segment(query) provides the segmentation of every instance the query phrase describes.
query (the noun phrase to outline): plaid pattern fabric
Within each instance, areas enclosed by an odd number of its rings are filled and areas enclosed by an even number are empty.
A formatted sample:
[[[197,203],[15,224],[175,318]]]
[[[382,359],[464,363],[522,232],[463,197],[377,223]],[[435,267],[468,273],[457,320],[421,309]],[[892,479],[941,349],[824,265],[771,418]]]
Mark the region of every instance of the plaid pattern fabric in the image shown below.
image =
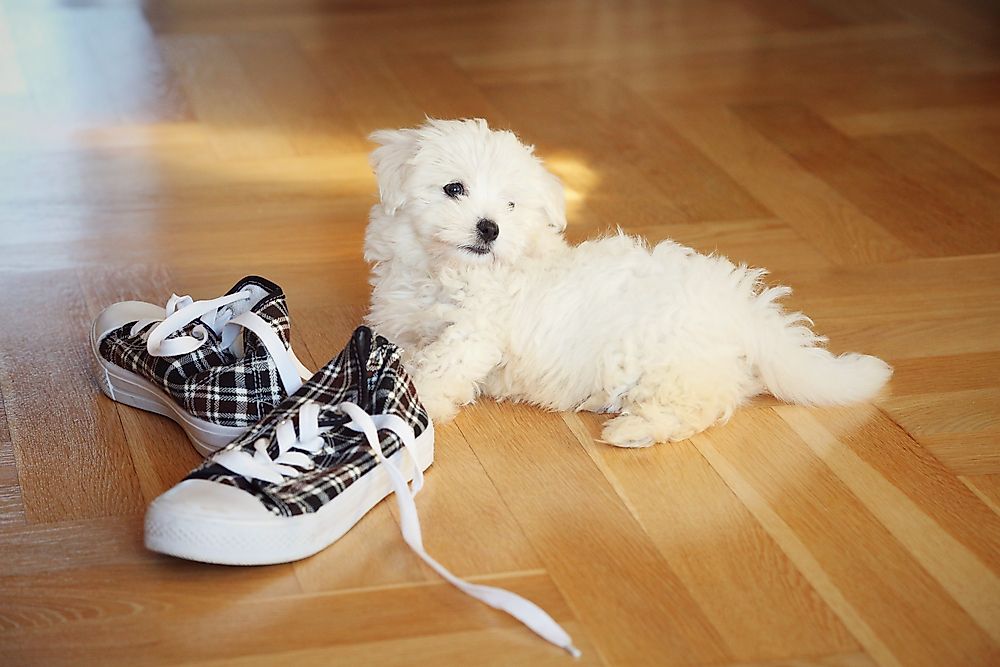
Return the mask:
[[[252,331],[243,330],[244,357],[240,358],[221,346],[221,340],[212,329],[196,320],[173,336],[190,335],[197,326],[203,326],[208,338],[198,349],[186,355],[174,357],[158,357],[148,354],[144,334],[152,324],[135,336],[131,335],[132,322],[108,334],[100,342],[99,353],[108,361],[145,378],[160,386],[189,414],[219,425],[245,427],[254,424],[286,396],[276,365],[263,344]],[[268,292],[251,310],[272,326],[286,347],[290,345],[290,320],[285,296],[280,287],[264,278],[250,276],[241,280],[226,294],[233,294],[252,284]]]
[[[378,465],[363,434],[346,428],[349,419],[335,409],[343,401],[353,402],[370,414],[396,414],[412,426],[417,436],[429,426],[429,418],[418,399],[414,385],[403,368],[399,348],[366,327],[359,327],[344,350],[244,435],[216,454],[234,449],[241,449],[252,455],[255,443],[262,438],[269,441],[268,454],[273,458],[277,456],[278,448],[274,435],[276,425],[285,420],[292,420],[298,433],[298,409],[308,401],[321,405],[319,425],[332,427],[321,435],[326,445],[312,457],[315,468],[297,477],[275,484],[255,479],[249,480],[214,462],[214,455],[189,475],[186,479],[205,479],[237,487],[255,496],[269,511],[279,516],[292,516],[315,512]],[[379,434],[385,456],[391,456],[403,445],[395,433],[384,429]]]

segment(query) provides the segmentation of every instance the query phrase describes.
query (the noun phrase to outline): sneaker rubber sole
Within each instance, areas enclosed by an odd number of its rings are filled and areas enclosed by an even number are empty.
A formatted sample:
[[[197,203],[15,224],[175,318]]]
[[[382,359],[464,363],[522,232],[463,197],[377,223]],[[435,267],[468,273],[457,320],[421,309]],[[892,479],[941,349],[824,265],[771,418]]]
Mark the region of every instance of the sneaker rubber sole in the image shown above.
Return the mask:
[[[98,364],[97,379],[103,393],[114,401],[170,418],[181,426],[199,453],[206,456],[223,447],[250,428],[219,425],[188,414],[157,386],[147,379],[118,366],[103,358],[99,352],[99,336],[98,325],[95,321],[90,337],[93,354]]]
[[[295,561],[312,555],[326,548],[346,533],[371,509],[393,491],[385,465],[378,465],[314,513],[289,517],[272,515],[255,497],[232,486],[195,478],[182,482],[152,502],[145,517],[145,545],[149,550],[190,560],[227,565],[264,565]],[[420,470],[426,470],[433,461],[434,443],[433,424],[416,439],[415,453]],[[408,482],[413,476],[413,462],[402,448],[388,459],[401,470]]]

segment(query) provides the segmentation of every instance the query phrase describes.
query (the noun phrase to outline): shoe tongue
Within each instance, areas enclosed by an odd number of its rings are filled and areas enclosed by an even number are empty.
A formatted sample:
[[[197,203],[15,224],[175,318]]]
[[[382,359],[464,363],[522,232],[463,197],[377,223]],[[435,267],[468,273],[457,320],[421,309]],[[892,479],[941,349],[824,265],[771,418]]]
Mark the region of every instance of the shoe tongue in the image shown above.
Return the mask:
[[[256,276],[247,276],[239,281],[227,294],[231,294],[244,290],[248,290],[252,293],[251,301],[254,305],[250,309],[274,329],[286,347],[290,347],[290,318],[285,295],[280,286],[266,279]],[[244,329],[244,349],[253,349],[262,344],[253,332]]]
[[[367,326],[361,326],[356,329],[347,348],[350,360],[357,370],[358,381],[357,383],[358,397],[357,404],[366,408],[370,402],[369,387],[369,371],[368,364],[372,352],[373,332]]]
[[[260,294],[266,293],[269,294],[280,294],[283,292],[281,287],[275,283],[262,277],[254,275],[250,275],[243,278],[236,283],[226,294],[233,294],[244,289],[250,289]]]

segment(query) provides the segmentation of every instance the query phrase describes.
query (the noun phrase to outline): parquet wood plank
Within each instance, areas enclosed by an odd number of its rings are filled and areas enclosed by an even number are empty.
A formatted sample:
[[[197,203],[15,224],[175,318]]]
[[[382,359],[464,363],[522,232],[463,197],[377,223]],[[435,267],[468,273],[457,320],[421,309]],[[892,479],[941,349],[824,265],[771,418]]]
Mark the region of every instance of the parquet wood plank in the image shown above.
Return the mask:
[[[968,390],[1000,388],[1000,352],[991,352],[978,354],[935,357],[924,357],[896,360],[893,365],[892,393],[894,397]]]
[[[783,151],[762,137],[731,112],[723,108],[675,107],[663,111],[666,121],[726,171],[755,197],[794,229],[807,236],[827,258],[839,264],[848,264],[897,260],[912,256],[914,252],[825,183],[793,160]]]
[[[945,99],[949,105],[963,107],[977,105],[996,105],[1000,100],[1000,89],[996,88],[1000,80],[1000,75],[993,66],[969,73],[953,74],[939,71],[939,65],[927,69],[913,68],[893,74],[881,75],[875,78],[863,75],[851,81],[830,85],[813,85],[816,89],[803,97],[810,107],[824,116],[838,116],[916,108],[940,106]],[[854,87],[849,97],[841,94],[845,87]],[[773,93],[768,101],[776,100]]]
[[[485,403],[465,409],[455,421],[509,508],[513,511],[552,580],[561,589],[603,659],[611,663],[678,664],[719,661],[727,657],[721,639],[670,564],[659,552],[599,469],[571,436],[559,416],[500,404]],[[633,608],[628,620],[609,611],[623,604]],[[615,563],[628,563],[627,568],[615,568]],[[575,490],[587,488],[582,496]]]
[[[237,588],[230,597],[206,597],[195,592],[184,594],[165,589],[145,591],[115,588],[88,588],[85,583],[70,588],[34,586],[5,592],[8,608],[0,633],[5,635],[0,652],[5,661],[53,664],[134,664],[134,655],[141,651],[143,663],[153,665],[315,649],[415,637],[432,637],[488,627],[517,631],[527,640],[534,636],[510,617],[478,604],[444,583],[355,592],[267,597],[240,594]],[[572,620],[572,616],[549,579],[539,575],[497,580],[496,584],[507,587],[541,603],[558,620]],[[534,640],[526,643],[525,652],[547,655],[560,654],[560,649]],[[582,650],[592,653],[585,634],[579,635]],[[236,570],[241,576],[265,570]],[[96,631],[95,620],[108,620]],[[268,631],[278,625],[283,629],[280,633]],[[72,646],[72,656],[68,655],[65,646]]]
[[[688,105],[696,100],[705,103],[745,104],[751,99],[776,103],[790,96],[811,104],[815,100],[841,108],[856,104],[855,95],[861,100],[884,100],[885,96],[876,92],[873,78],[866,66],[876,59],[879,64],[879,81],[905,80],[921,69],[938,69],[967,65],[968,53],[948,40],[931,35],[914,35],[908,31],[894,33],[887,31],[877,40],[833,40],[788,48],[783,43],[774,48],[763,47],[754,49],[754,60],[748,64],[742,51],[685,54],[671,58],[638,62],[618,75],[632,88],[666,105],[671,102]],[[937,79],[939,85],[954,85],[955,75],[950,73]],[[853,87],[851,96],[836,102],[837,92]],[[982,95],[994,96],[984,91],[975,93],[977,98]]]
[[[964,216],[944,199],[898,171],[857,142],[843,136],[806,108],[795,105],[771,105],[740,108],[738,115],[792,156],[801,166],[825,181],[921,256],[994,252],[1000,249],[1000,240],[981,226],[989,222]]]
[[[338,47],[324,46],[306,51],[310,61],[314,63],[322,80],[328,88],[337,92],[341,103],[339,107],[340,115],[352,121],[357,133],[364,137],[376,129],[385,128],[414,127],[424,121],[423,109],[406,95],[399,81],[392,73],[388,60],[384,55],[376,53],[360,54]]]
[[[121,567],[137,565],[156,557],[146,552],[142,544],[141,515],[132,515],[92,518],[33,524],[0,526],[6,556],[3,577],[23,577],[25,582],[38,582],[44,577],[58,577],[60,572],[102,567]]]
[[[941,141],[991,173],[996,177],[1000,178],[1000,128],[986,128],[979,127],[970,129],[959,129],[935,132],[935,136]]]
[[[616,159],[639,168],[653,187],[663,192],[684,215],[687,222],[753,219],[767,216],[771,213],[750,195],[743,187],[676,132],[665,126],[653,107],[614,78],[594,80],[574,81],[556,87],[566,104],[587,110],[593,117],[590,123],[608,127],[616,137],[617,147]],[[616,168],[610,165],[601,172]]]
[[[830,266],[830,262],[809,242],[788,225],[777,219],[753,220],[657,225],[640,227],[628,225],[622,227],[629,233],[641,236],[653,244],[668,238],[693,248],[702,253],[718,253],[752,266],[768,267],[770,281],[792,281],[805,271],[815,270],[819,267]]]
[[[871,509],[774,413],[764,410],[737,414],[727,427],[693,438],[698,448],[779,544],[874,659],[881,664],[931,665],[984,663],[995,655],[996,645],[878,519]],[[951,640],[930,646],[920,640],[929,633],[944,632]],[[768,425],[766,441],[752,434],[763,422]]]
[[[998,438],[996,432],[975,433],[961,432],[959,433],[942,433],[918,436],[920,443],[951,470],[957,474],[974,475],[1000,473],[1000,453],[998,453]]]
[[[30,98],[18,96],[6,100],[0,108],[0,117],[5,123],[0,129],[0,158],[25,161],[49,153],[62,153],[63,159],[82,156],[87,149],[94,151],[136,148],[158,151],[162,149],[168,153],[173,149],[182,148],[188,151],[206,150],[208,135],[204,128],[191,121],[147,125],[142,122],[104,126],[71,126],[55,125],[38,117]],[[72,151],[65,151],[67,144],[73,145]]]
[[[612,46],[623,42],[622,30],[630,32],[651,25],[674,32],[681,27],[706,33],[716,31],[763,30],[766,26],[746,10],[723,0],[712,0],[688,6],[670,3],[637,6],[625,14],[612,5],[561,0],[540,5],[521,0],[517,2],[486,2],[457,5],[451,2],[403,3],[381,3],[376,8],[379,20],[379,31],[371,32],[371,15],[340,6],[335,20],[318,20],[316,7],[308,4],[297,11],[277,11],[275,5],[259,4],[253,7],[231,2],[214,3],[207,9],[185,1],[163,3],[149,12],[152,25],[165,34],[183,33],[282,32],[293,34],[305,44],[337,45],[352,51],[371,51],[373,46],[380,44],[405,52],[451,51],[485,49],[509,49],[512,43],[533,47],[570,41],[589,42]],[[456,30],[455,26],[463,22],[476,26],[476,30]],[[606,26],[610,20],[620,30],[608,30]]]
[[[994,305],[1000,295],[1000,254],[938,258],[851,267],[849,271],[836,267],[796,271],[793,284],[795,291],[789,301],[816,318],[850,318],[858,322],[874,319],[890,320],[929,319],[958,321],[969,316],[990,316],[996,311]]]
[[[424,544],[430,552],[459,576],[499,573],[510,571],[542,569],[542,563],[514,514],[490,478],[460,429],[455,425],[443,425],[436,432],[436,468],[432,474],[433,481],[417,499],[424,533]],[[491,536],[501,538],[486,548],[476,537],[487,528]],[[467,538],[456,541],[456,534]],[[463,498],[461,503],[454,502],[454,498]]]
[[[831,348],[839,352],[862,349],[867,353],[878,355],[891,360],[935,356],[986,353],[1000,351],[1000,343],[994,337],[997,324],[997,315],[988,315],[936,320],[921,320],[901,319],[895,316],[876,317],[872,316],[856,322],[843,318],[815,317],[816,329],[833,341]]]
[[[880,1],[872,2],[865,0],[812,0],[812,4],[822,7],[827,13],[842,19],[850,24],[856,24],[862,26],[869,26],[875,29],[884,29],[886,23],[895,22],[902,22],[903,14]]]
[[[388,68],[404,88],[408,98],[412,100],[414,106],[428,116],[436,118],[488,118],[492,127],[512,129],[512,126],[479,88],[473,84],[471,79],[463,69],[456,65],[453,59],[441,53],[425,54],[399,54],[388,59]]]
[[[0,525],[13,524],[23,524],[25,520],[16,463],[9,429],[7,425],[6,412],[0,391]]]
[[[897,8],[949,35],[975,44],[979,43],[995,48],[995,27],[1000,19],[1000,14],[994,4],[989,2],[975,3],[953,3],[936,0],[883,0],[886,5]]]
[[[846,652],[859,648],[858,644],[783,553],[691,443],[687,441],[649,452],[615,449],[597,442],[604,416],[582,413],[562,415],[581,445],[600,468],[718,632],[733,660],[753,661]],[[676,480],[665,486],[664,479]]]
[[[559,667],[566,664],[566,656],[560,653],[539,650],[537,642],[525,637],[519,629],[495,628],[398,639],[389,639],[365,643],[355,643],[322,649],[296,650],[209,661],[188,663],[192,667],[221,667],[231,665],[267,667],[276,664],[294,664],[300,667],[325,667],[332,664],[356,665],[361,664],[383,667],[407,667],[416,664],[459,665],[475,665],[485,667],[502,667],[513,664],[527,664],[543,667]],[[594,651],[586,651],[574,665],[598,665],[605,664]],[[571,635],[581,635],[581,629],[578,622],[562,623]],[[830,667],[855,667],[849,664],[830,663]],[[868,667],[859,662],[856,667]]]
[[[240,214],[240,206],[263,205],[277,197],[296,197],[305,206],[341,193],[358,197],[361,184],[369,186],[372,177],[363,154],[306,159],[294,164],[277,159],[250,166],[213,169],[202,153],[192,157],[189,146],[159,151],[154,160],[141,148],[112,151],[85,151],[71,154],[45,153],[26,159],[12,158],[1,165],[4,177],[15,187],[5,204],[37,209],[63,207],[59,212],[70,220],[66,222],[55,220],[78,237],[83,236],[76,217],[95,216],[94,207],[99,204],[101,213],[106,210],[121,224],[132,224],[136,232],[148,231],[160,210],[171,211],[182,200],[188,207],[200,205],[205,208],[233,205],[235,215]],[[103,192],[100,201],[84,202],[94,189]],[[222,223],[226,221],[225,211],[216,211]],[[6,215],[3,223],[14,223]],[[211,233],[216,230],[209,228],[203,232]],[[106,233],[120,230],[102,229]],[[176,245],[183,239],[173,239]]]
[[[909,109],[900,109],[882,112],[864,113],[827,118],[831,125],[841,132],[850,136],[859,136],[929,132],[934,133],[995,127],[1000,125],[1000,106],[994,105],[961,107],[949,106]]]
[[[873,667],[878,664],[864,652],[854,652],[824,656],[811,656],[790,662],[786,660],[770,661],[761,661],[733,663],[725,667]]]
[[[956,213],[964,228],[960,233],[978,246],[974,252],[992,252],[997,246],[991,241],[1000,223],[1000,180],[926,134],[898,134],[891,136],[864,137],[858,141],[861,146],[880,158],[896,172],[932,193],[933,198]],[[996,117],[1000,124],[1000,112]]]
[[[953,434],[976,434],[991,435],[1000,440],[1000,388],[989,388],[939,393],[920,394],[902,397],[888,397],[879,403],[897,422],[918,438],[928,435]]]
[[[419,560],[402,541],[397,523],[390,509],[391,499],[376,506],[350,531],[333,545],[315,556],[293,564],[295,574],[303,590],[314,593],[349,590],[362,590],[431,581],[433,575],[426,572]]]
[[[273,128],[273,119],[250,82],[252,75],[242,68],[231,47],[223,38],[209,35],[178,35],[160,38],[160,43],[167,61],[176,74],[198,120],[208,126],[212,132],[210,142],[218,159],[225,160],[283,157],[295,154],[286,137]]]
[[[937,65],[952,63],[966,53],[929,33],[928,29],[901,22],[880,26],[839,26],[806,30],[784,30],[773,26],[752,31],[729,32],[718,27],[700,34],[690,29],[679,33],[665,45],[655,32],[643,32],[613,48],[593,43],[583,46],[553,44],[546,47],[532,47],[516,52],[482,50],[460,53],[457,61],[472,70],[475,81],[485,85],[520,83],[556,83],[577,78],[601,79],[618,78],[647,96],[668,103],[690,104],[693,100],[716,103],[736,102],[749,98],[775,99],[783,89],[803,98],[816,97],[825,99],[842,85],[866,85],[870,80],[853,65],[877,54],[887,74],[908,75],[916,59]],[[745,57],[746,51],[754,52],[753,76],[747,76]],[[924,51],[919,54],[905,48],[919,41]],[[802,75],[809,70],[821,75],[813,78]]]
[[[131,516],[18,527],[1,530],[8,556],[6,568],[0,579],[0,599],[41,589],[51,596],[62,590],[85,597],[89,589],[103,594],[136,595],[148,597],[201,596],[216,603],[228,599],[261,599],[296,595],[302,592],[289,565],[282,565],[265,568],[232,568],[202,564],[169,558],[148,552],[142,544],[142,517]],[[18,622],[6,614],[12,609],[6,604],[0,606],[0,634],[11,634]],[[29,625],[51,624],[39,610]]]
[[[824,7],[810,3],[805,4],[793,3],[785,3],[778,0],[740,0],[739,4],[747,8],[750,13],[761,18],[767,24],[787,30],[806,30],[841,25],[844,21],[830,12]]]
[[[996,514],[1000,515],[1000,474],[994,473],[992,474],[982,474],[968,475],[960,477],[964,484],[978,497]]]
[[[860,410],[827,412],[826,419],[819,418],[799,407],[781,406],[775,411],[873,513],[995,642],[1000,635],[1000,518],[981,505],[956,478],[930,457],[918,450],[906,435],[888,421]],[[910,455],[888,461],[886,454],[905,450]]]
[[[343,91],[327,88],[320,73],[295,41],[287,35],[268,35],[262,37],[257,35],[231,38],[227,41],[235,53],[244,71],[252,73],[250,83],[267,109],[274,125],[282,129],[284,137],[300,156],[344,152],[365,152],[368,146],[341,112],[345,105]]]
[[[3,348],[19,352],[0,356],[0,381],[17,465],[26,519],[30,524],[142,512],[143,502],[136,475],[116,408],[101,393],[95,378],[89,340],[90,317],[84,297],[73,271],[43,273],[3,273],[0,277],[0,290],[20,296],[8,302],[8,315],[2,326]]]

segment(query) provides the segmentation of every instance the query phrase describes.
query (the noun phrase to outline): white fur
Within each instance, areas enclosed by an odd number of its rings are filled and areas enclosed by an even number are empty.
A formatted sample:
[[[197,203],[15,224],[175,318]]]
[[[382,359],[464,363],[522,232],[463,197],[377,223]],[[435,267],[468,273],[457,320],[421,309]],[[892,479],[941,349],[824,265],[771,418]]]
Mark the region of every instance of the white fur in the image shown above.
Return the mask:
[[[735,408],[765,390],[786,401],[810,404],[841,404],[870,399],[891,376],[891,367],[875,357],[849,354],[836,357],[825,350],[801,313],[786,314],[776,302],[791,290],[763,285],[764,270],[737,266],[722,256],[705,256],[668,240],[650,250],[643,241],[620,233],[571,247],[562,239],[565,219],[562,185],[512,133],[492,131],[479,120],[429,121],[420,128],[373,133],[372,138],[382,145],[371,154],[382,200],[372,208],[364,257],[372,264],[370,325],[402,346],[422,400],[434,420],[445,421],[480,394],[532,403],[554,410],[585,410],[621,413],[604,424],[603,440],[624,447],[684,439],[730,417]],[[501,232],[487,254],[476,255],[463,248],[477,243],[476,221],[486,217],[496,221]],[[465,184],[466,195],[450,199],[442,187],[455,181]]]

